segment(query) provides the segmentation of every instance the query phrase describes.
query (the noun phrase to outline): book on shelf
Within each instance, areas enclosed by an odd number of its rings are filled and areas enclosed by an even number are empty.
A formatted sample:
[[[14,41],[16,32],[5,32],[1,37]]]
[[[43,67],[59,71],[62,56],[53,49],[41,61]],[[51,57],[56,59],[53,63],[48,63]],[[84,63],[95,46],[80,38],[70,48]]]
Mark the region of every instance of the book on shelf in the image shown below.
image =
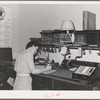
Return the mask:
[[[93,13],[88,11],[83,11],[83,30],[96,30],[96,14]]]

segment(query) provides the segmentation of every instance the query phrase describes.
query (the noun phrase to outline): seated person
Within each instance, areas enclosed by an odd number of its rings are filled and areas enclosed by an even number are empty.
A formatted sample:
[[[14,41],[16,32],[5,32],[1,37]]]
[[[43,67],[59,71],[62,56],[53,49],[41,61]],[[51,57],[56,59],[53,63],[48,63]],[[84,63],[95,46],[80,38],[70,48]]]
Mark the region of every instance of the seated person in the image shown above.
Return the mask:
[[[39,74],[45,71],[51,70],[51,66],[48,64],[45,68],[41,69],[37,69],[35,66],[33,59],[33,54],[34,56],[38,49],[38,46],[34,45],[31,44],[30,47],[29,47],[24,51],[20,54],[19,55],[19,56],[15,64],[15,68],[14,69],[16,72],[16,77],[14,85],[13,90],[32,90],[32,77],[31,79],[30,73],[35,74]]]

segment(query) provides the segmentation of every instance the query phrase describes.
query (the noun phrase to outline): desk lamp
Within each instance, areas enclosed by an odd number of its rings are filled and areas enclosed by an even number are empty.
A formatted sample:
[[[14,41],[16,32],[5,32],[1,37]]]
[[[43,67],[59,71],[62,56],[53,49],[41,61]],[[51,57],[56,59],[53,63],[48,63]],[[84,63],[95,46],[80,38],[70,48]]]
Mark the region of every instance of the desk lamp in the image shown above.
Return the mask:
[[[69,36],[71,40],[72,44],[73,43],[75,39],[75,35],[74,35],[75,29],[74,23],[70,20],[66,20],[62,21],[62,22],[60,30],[65,30]],[[70,32],[68,31],[73,30],[74,32],[70,33]]]
[[[60,30],[65,30],[68,35],[69,36],[72,43],[74,42],[75,38],[74,32],[70,33],[69,31],[71,30],[75,31],[75,27],[72,21],[70,20],[66,20],[62,21],[62,24]],[[69,49],[67,49],[64,47],[62,51],[64,52],[63,56],[67,56],[66,55],[70,54],[69,51]],[[65,59],[66,57],[63,58]],[[66,52],[65,53],[65,51],[66,51]],[[62,55],[62,52],[61,53]]]
[[[70,20],[66,20],[62,21],[62,22],[60,30],[63,30],[67,32],[65,33],[69,35],[68,36],[70,39],[71,43],[74,43],[75,37],[75,33],[74,35],[75,29],[75,27],[72,21]],[[69,49],[65,46],[63,47],[62,48],[62,49],[60,53],[60,54],[64,56],[64,58],[62,62],[62,67],[63,65],[63,63],[66,62],[66,56],[71,54]],[[68,65],[66,68],[67,69],[69,69]],[[69,32],[70,30],[74,32]],[[70,59],[70,56],[69,57]]]

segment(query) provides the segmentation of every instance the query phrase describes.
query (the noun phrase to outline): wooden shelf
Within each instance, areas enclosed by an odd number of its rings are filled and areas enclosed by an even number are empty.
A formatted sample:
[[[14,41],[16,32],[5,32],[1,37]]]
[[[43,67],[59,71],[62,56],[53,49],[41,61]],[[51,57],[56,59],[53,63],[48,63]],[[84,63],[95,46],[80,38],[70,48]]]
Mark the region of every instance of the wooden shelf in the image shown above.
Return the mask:
[[[82,49],[86,49],[89,50],[87,49],[96,50],[100,50],[100,30],[79,30],[75,31],[75,42],[73,44],[69,42],[68,41],[66,45],[66,40],[65,42],[64,40],[65,44],[60,44],[60,39],[64,39],[62,38],[66,39],[66,31],[64,30],[65,31],[57,30],[43,30],[39,33],[41,34],[41,38],[30,38],[31,41],[40,43],[40,46],[47,47],[56,47],[60,48],[58,47],[65,45],[69,48],[72,49],[78,49],[80,47],[84,48]],[[74,31],[69,31],[72,32]],[[44,42],[43,40],[44,38]]]

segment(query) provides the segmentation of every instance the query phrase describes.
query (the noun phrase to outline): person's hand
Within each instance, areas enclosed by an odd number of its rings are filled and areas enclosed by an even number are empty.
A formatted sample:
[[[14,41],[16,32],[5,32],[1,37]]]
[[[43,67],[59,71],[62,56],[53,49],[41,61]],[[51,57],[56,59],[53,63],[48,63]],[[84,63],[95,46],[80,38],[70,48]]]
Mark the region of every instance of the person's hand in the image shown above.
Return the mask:
[[[53,67],[49,64],[47,64],[46,69],[51,70],[52,68]]]
[[[52,69],[52,67],[49,63],[42,71],[43,72],[48,71]]]

